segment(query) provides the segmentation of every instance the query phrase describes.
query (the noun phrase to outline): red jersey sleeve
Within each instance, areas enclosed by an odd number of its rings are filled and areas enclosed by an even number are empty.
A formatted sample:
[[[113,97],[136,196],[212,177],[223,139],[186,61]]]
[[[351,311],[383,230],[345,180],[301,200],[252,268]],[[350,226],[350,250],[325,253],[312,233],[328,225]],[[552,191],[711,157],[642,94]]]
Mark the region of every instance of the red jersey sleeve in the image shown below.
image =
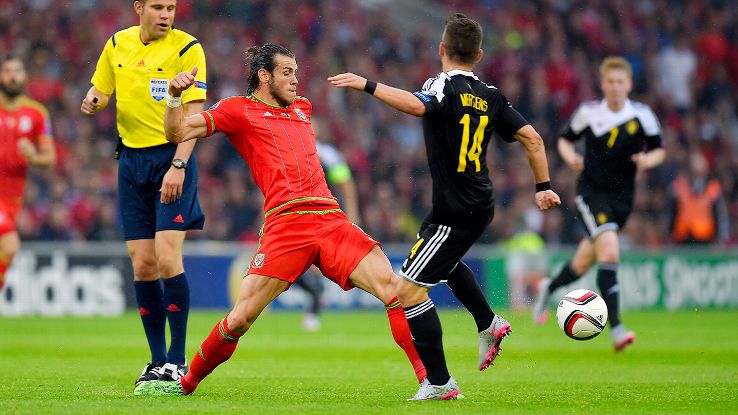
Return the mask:
[[[222,132],[227,134],[231,134],[243,126],[246,122],[244,115],[243,105],[241,97],[230,97],[221,100],[212,106],[207,110],[201,113],[205,118],[207,126],[207,136],[211,135],[217,132]]]

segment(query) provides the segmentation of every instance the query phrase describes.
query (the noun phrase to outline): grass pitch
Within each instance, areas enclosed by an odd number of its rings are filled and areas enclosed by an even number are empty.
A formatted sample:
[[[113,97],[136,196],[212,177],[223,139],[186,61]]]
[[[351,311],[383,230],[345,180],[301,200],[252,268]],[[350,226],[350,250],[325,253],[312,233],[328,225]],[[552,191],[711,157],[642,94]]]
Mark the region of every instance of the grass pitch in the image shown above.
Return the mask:
[[[613,353],[608,332],[583,343],[568,339],[551,320],[541,328],[533,325],[528,314],[502,313],[512,324],[513,334],[502,343],[503,351],[495,366],[482,373],[476,370],[477,338],[471,317],[466,312],[441,310],[448,365],[467,399],[447,402],[406,402],[418,389],[410,366],[391,338],[384,312],[329,312],[324,314],[322,330],[313,334],[301,331],[299,313],[266,312],[240,343],[235,355],[204,381],[193,396],[164,398],[133,397],[133,382],[149,357],[138,316],[131,313],[119,318],[0,318],[0,414],[141,414],[145,413],[280,414],[547,414],[738,414],[738,311],[631,312],[623,319],[637,334],[636,344],[621,354]],[[223,312],[192,312],[189,330],[188,357],[192,355]]]

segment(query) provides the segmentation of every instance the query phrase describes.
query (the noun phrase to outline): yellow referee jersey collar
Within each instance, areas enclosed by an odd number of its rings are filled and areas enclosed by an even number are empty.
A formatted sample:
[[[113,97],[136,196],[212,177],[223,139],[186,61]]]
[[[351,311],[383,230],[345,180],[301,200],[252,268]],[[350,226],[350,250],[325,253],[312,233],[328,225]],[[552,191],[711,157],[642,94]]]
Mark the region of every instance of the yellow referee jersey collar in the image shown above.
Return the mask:
[[[166,39],[172,32],[175,29],[172,25],[166,35],[160,38],[154,40],[148,43],[144,42],[141,36],[141,26],[139,25],[137,26],[136,27],[136,33],[137,37],[143,46],[147,46],[159,41]]]

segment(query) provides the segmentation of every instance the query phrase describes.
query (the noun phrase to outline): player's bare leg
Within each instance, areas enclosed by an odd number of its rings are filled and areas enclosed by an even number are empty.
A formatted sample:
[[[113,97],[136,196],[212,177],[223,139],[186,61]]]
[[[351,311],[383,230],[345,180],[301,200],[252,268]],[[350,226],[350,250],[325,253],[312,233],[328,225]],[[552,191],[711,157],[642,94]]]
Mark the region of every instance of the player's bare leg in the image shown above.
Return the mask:
[[[396,283],[399,279],[394,273],[387,258],[378,246],[374,246],[370,252],[362,259],[350,275],[349,279],[353,285],[373,295],[382,301],[386,308],[392,334],[395,341],[404,351],[412,365],[419,383],[426,377],[426,370],[412,340],[411,332],[402,307],[402,303],[398,300]]]
[[[235,350],[240,337],[246,333],[267,305],[271,303],[276,297],[289,287],[289,282],[261,275],[251,274],[243,278],[235,306],[227,316],[217,323],[198,351],[192,359],[189,372],[182,378],[174,382],[169,382],[156,380],[142,383],[135,390],[135,395],[184,395],[192,393],[203,379],[211,373],[217,366],[230,358]]]
[[[7,271],[14,257],[17,253],[20,247],[20,239],[17,232],[9,232],[0,236],[0,291],[3,288]]]

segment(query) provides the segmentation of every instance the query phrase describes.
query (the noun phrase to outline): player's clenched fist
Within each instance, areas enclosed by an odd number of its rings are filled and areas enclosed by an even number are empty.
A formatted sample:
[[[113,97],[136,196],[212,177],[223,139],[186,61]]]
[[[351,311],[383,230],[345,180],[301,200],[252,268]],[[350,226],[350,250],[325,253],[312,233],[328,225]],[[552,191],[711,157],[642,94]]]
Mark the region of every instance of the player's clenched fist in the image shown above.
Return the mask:
[[[328,80],[333,86],[341,88],[352,88],[358,90],[364,90],[368,79],[352,73],[343,73],[328,78]]]
[[[169,94],[174,97],[181,96],[182,92],[187,89],[194,84],[196,75],[198,71],[198,67],[196,66],[189,72],[181,72],[176,75],[169,83]]]
[[[546,210],[552,208],[561,204],[560,197],[552,190],[546,190],[535,193],[535,197],[536,203],[540,210]]]

